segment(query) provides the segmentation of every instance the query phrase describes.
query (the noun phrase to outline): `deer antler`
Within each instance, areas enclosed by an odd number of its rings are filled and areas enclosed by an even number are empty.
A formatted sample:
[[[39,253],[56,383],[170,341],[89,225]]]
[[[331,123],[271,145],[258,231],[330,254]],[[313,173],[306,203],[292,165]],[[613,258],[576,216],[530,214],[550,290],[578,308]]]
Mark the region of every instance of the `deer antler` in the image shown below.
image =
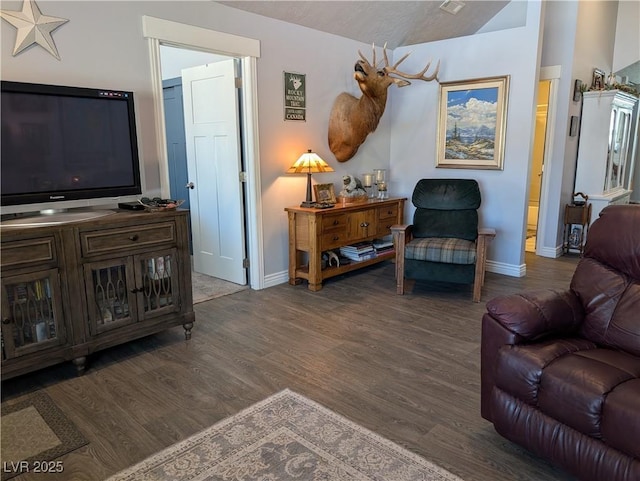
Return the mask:
[[[386,42],[383,50],[385,65],[384,70],[389,74],[394,74],[399,76],[403,78],[412,79],[418,79],[426,81],[430,81],[434,80],[438,81],[437,76],[439,72],[440,61],[438,61],[435,71],[432,75],[424,77],[424,75],[429,68],[432,62],[428,62],[424,69],[418,73],[414,74],[410,74],[397,70],[397,66],[405,60],[409,56],[411,52],[407,53],[396,62],[393,66],[389,66],[389,62],[386,50]]]
[[[370,65],[369,62],[359,49],[358,51],[359,55],[363,61],[375,68],[376,68],[376,55],[375,44],[372,44],[373,54],[373,61]],[[385,46],[386,48],[386,44],[385,42]]]

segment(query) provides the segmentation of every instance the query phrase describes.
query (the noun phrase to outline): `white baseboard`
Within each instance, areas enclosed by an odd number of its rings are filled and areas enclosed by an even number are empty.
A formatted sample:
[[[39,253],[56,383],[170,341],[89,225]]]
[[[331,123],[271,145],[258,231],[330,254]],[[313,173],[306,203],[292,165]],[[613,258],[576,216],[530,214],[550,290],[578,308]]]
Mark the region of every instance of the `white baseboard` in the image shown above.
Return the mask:
[[[526,264],[519,265],[521,266],[509,264],[488,260],[486,262],[486,271],[505,275],[513,277],[524,277],[526,274]]]
[[[264,279],[263,288],[273,287],[273,286],[289,282],[288,281],[288,270],[286,270],[281,272],[268,275],[265,275]]]
[[[486,265],[486,271],[513,277],[522,277],[526,276],[526,264],[518,265],[508,264],[490,260],[487,260]],[[264,283],[264,288],[270,287],[288,282],[288,271],[283,271],[281,272],[265,276]],[[547,255],[539,254],[547,257],[559,257],[561,254],[561,248],[558,249],[551,249],[547,250],[553,255]]]
[[[537,250],[536,255],[549,258],[557,258],[561,256],[563,252],[562,251],[562,246],[556,246],[555,248],[551,247],[542,247]]]
[[[526,274],[526,264],[520,265],[520,266],[487,260],[486,265],[486,270],[490,272],[496,273],[513,277],[524,277]],[[263,288],[271,287],[288,282],[288,271],[283,271],[281,272],[272,274],[265,276]]]

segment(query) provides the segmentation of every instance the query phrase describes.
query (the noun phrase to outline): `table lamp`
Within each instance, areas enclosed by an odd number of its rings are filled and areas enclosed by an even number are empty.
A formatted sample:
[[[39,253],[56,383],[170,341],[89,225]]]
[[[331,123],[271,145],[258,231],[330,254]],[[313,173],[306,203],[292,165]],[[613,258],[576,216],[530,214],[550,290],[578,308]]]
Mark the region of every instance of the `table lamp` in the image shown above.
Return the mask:
[[[298,159],[286,172],[290,174],[303,173],[307,173],[307,183],[306,200],[301,203],[300,207],[313,207],[314,203],[312,200],[311,177],[311,173],[334,172],[334,170],[322,159],[310,149],[306,153],[302,154]]]

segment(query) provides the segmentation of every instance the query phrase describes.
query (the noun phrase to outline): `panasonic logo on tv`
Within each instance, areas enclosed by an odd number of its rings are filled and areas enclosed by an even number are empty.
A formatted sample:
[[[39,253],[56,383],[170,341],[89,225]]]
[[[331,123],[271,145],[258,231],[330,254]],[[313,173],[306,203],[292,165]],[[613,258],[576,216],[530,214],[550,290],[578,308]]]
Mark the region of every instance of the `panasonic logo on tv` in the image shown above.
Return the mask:
[[[65,199],[65,196],[61,195],[52,195],[48,198],[50,198],[50,200],[61,200]]]

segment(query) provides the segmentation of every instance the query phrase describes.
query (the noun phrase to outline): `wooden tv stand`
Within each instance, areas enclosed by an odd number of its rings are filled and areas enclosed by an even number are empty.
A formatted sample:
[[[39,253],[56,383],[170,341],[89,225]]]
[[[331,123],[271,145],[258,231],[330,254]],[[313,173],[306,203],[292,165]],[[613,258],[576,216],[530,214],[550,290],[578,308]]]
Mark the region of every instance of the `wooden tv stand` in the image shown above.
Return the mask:
[[[84,372],[86,357],[93,352],[145,336],[176,325],[184,325],[186,339],[189,339],[194,320],[192,297],[187,211],[173,211],[152,213],[118,211],[113,214],[90,220],[29,227],[19,227],[2,224],[1,251],[0,259],[2,290],[2,379],[6,379],[71,359],[80,373]]]
[[[390,227],[395,224],[402,224],[405,198],[393,198],[384,200],[371,199],[365,202],[338,204],[333,208],[323,209],[295,207],[289,207],[285,209],[288,213],[289,235],[289,284],[295,285],[301,283],[304,278],[308,281],[308,290],[315,291],[322,289],[322,281],[341,274],[394,258],[395,253],[387,253],[371,259],[338,266],[328,266],[322,270],[321,261],[322,253],[331,250],[337,250],[342,246],[386,236],[391,233]],[[306,260],[301,254],[306,253]]]

